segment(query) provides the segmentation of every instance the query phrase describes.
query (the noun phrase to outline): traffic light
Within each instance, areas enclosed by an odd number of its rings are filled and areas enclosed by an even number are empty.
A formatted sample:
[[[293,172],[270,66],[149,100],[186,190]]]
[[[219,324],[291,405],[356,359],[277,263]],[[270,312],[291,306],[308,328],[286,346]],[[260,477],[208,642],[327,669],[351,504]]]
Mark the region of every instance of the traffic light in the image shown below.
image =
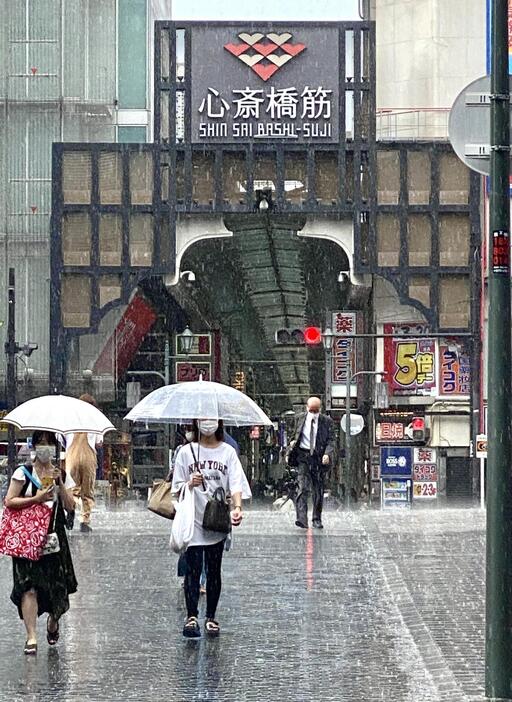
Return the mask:
[[[425,441],[426,437],[426,433],[425,420],[423,417],[413,417],[411,424],[412,432],[412,439],[415,441]]]
[[[322,335],[320,327],[308,326],[303,329],[299,328],[289,329],[284,328],[278,329],[275,333],[275,343],[279,345],[289,345],[293,346],[302,345],[317,345],[322,343]]]
[[[275,333],[275,343],[278,345],[305,345],[304,331],[298,328],[292,329],[281,328],[283,329],[278,329]]]
[[[317,345],[322,343],[322,335],[320,327],[310,326],[304,329],[304,340],[307,345]]]

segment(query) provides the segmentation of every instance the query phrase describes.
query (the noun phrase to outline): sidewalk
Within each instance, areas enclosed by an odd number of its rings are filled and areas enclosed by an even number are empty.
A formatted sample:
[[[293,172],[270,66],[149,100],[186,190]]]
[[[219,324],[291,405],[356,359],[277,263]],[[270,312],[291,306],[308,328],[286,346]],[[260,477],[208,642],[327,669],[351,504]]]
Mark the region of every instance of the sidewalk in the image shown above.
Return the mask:
[[[46,646],[43,619],[40,623],[40,649],[36,660],[23,657],[24,629],[10,600],[11,570],[10,560],[0,556],[0,661],[0,702],[103,702],[115,700],[145,702],[231,701],[278,702],[474,702],[483,696],[484,594],[484,516],[477,510],[443,510],[395,514],[376,512],[326,512],[324,532],[297,530],[293,514],[273,512],[256,506],[247,515],[243,527],[236,532],[232,551],[225,555],[223,589],[218,615],[223,632],[218,640],[185,641],[180,634],[184,616],[183,595],[176,577],[176,556],[168,551],[168,523],[146,511],[140,503],[126,503],[113,512],[95,512],[92,536],[73,531],[70,538],[80,589],[62,623],[61,642],[52,650]]]

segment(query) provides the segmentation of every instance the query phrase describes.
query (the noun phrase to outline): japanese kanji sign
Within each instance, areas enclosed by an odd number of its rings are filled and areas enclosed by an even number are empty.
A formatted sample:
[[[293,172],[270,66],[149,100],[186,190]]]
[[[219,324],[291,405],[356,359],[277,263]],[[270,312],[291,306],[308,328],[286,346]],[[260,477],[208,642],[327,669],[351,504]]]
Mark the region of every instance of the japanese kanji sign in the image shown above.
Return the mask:
[[[285,26],[274,27],[272,31],[255,28],[244,31],[237,25],[218,25],[207,27],[197,25],[192,30],[192,65],[191,76],[192,142],[244,142],[264,139],[296,142],[338,142],[339,91],[338,86],[338,30],[334,27],[293,26],[293,31]]]
[[[384,444],[413,444],[412,432],[407,430],[410,428],[413,418],[422,415],[419,411],[408,410],[388,409],[375,411],[375,442],[377,445]]]
[[[469,396],[470,392],[470,362],[469,355],[461,350],[460,346],[453,344],[441,343],[439,346],[439,394],[442,396],[454,396],[465,395]]]
[[[350,371],[353,375],[356,371],[355,340],[349,337],[356,333],[356,313],[352,312],[338,311],[332,312],[332,330],[334,335],[332,346],[332,384],[346,384],[347,380],[347,373],[350,359]]]
[[[389,323],[384,325],[384,333],[392,336],[384,338],[384,348],[385,368],[389,382],[390,394],[395,396],[418,395],[435,395],[437,390],[436,351],[435,339],[421,338],[422,335],[428,332],[426,325],[420,323],[402,324]]]

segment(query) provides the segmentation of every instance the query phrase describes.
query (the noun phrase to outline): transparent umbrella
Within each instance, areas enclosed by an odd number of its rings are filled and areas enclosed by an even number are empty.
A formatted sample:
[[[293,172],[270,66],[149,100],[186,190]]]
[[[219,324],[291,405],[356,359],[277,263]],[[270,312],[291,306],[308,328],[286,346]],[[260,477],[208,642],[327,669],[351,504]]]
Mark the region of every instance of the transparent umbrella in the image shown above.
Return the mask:
[[[148,423],[189,423],[194,419],[222,419],[225,425],[236,426],[271,425],[272,421],[258,405],[248,396],[232,387],[215,382],[199,380],[164,386],[152,392],[131,409],[125,418],[134,421],[142,421]]]
[[[79,399],[63,395],[49,395],[32,399],[20,405],[5,416],[1,421],[13,425],[21,430],[41,430],[64,434],[79,432],[84,432],[103,435],[107,432],[116,429],[103,413],[92,405]]]

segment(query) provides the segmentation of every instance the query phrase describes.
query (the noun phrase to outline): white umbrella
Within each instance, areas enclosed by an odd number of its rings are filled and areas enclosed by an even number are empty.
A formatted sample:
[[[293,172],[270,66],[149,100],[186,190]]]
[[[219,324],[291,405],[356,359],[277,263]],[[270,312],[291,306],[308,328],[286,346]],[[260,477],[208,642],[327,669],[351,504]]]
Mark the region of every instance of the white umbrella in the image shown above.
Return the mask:
[[[84,432],[102,435],[109,431],[115,430],[114,426],[100,410],[85,401],[63,395],[49,395],[32,399],[20,405],[5,416],[1,421],[11,424],[21,430],[40,430],[63,434],[79,432]]]
[[[125,419],[150,423],[191,423],[193,419],[222,419],[225,425],[238,426],[271,425],[272,421],[258,405],[248,396],[232,387],[215,382],[199,380],[164,386],[152,392],[144,398],[126,415]]]

